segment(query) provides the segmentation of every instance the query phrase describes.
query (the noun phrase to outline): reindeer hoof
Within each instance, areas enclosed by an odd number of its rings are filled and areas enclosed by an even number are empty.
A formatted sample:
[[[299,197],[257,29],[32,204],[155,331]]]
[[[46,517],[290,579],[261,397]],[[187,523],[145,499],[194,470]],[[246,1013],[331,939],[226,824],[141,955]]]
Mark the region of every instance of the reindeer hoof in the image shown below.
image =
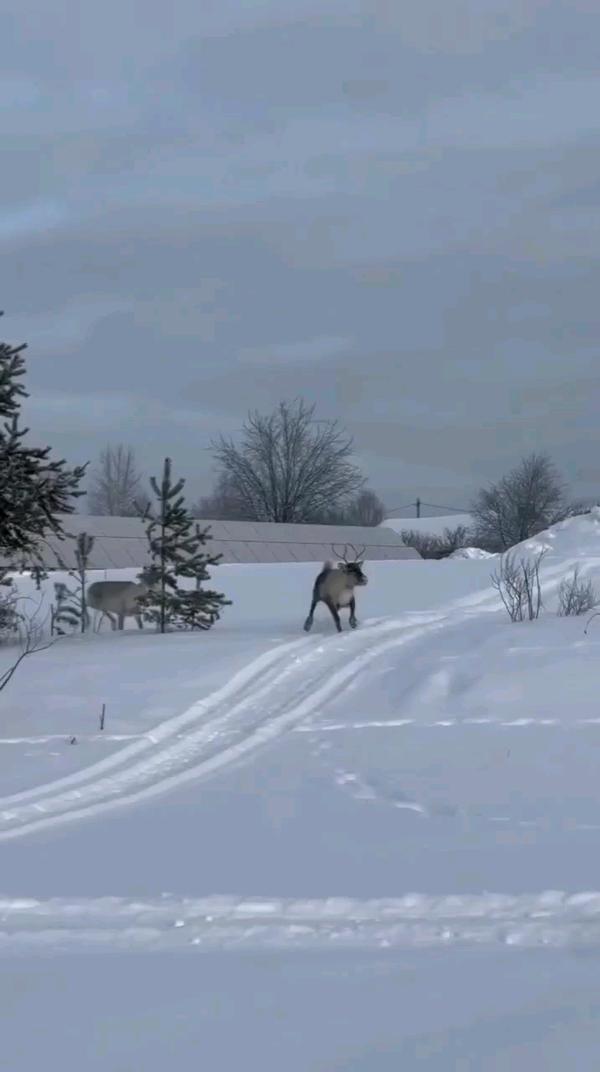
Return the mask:
[[[307,619],[305,622],[303,627],[305,632],[309,632],[310,631],[312,626],[312,622],[311,621]]]
[[[349,623],[352,629],[356,629],[358,624],[358,623],[357,619],[351,619]]]

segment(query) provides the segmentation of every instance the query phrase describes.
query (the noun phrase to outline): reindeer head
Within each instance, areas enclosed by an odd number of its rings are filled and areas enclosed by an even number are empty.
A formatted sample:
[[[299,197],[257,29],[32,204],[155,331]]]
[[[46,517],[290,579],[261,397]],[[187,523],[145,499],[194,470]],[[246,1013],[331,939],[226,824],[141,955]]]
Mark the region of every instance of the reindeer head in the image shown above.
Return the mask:
[[[359,557],[365,553],[365,546],[359,551],[351,544],[346,544],[342,553],[332,544],[332,549],[334,554],[338,560],[338,569],[347,575],[353,586],[364,586],[368,584],[368,579],[363,571],[364,560]],[[354,555],[354,560],[348,561],[348,547]]]

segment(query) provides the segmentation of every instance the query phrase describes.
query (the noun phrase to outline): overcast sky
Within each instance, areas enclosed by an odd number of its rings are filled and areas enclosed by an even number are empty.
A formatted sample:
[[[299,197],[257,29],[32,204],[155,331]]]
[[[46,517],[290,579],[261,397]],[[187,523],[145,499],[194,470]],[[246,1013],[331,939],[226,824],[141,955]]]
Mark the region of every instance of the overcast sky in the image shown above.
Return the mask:
[[[107,0],[100,3],[22,0],[0,6],[0,212],[2,336],[28,343],[28,419],[37,435],[75,462],[93,458],[107,440],[131,443],[149,472],[169,453],[194,496],[211,486],[211,456],[204,448],[219,430],[235,433],[249,408],[270,409],[282,398],[302,395],[318,404],[319,417],[338,417],[349,427],[372,484],[392,508],[416,497],[462,508],[481,483],[496,477],[532,448],[550,450],[578,495],[600,492],[600,270],[598,265],[600,188],[599,69],[600,3],[596,0],[263,0]]]

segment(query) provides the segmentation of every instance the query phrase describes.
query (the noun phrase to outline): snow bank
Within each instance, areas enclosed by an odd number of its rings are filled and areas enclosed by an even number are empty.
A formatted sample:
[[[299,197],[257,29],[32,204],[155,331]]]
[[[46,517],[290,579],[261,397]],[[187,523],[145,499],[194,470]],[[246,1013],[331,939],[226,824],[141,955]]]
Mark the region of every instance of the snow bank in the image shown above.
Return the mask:
[[[535,537],[520,544],[515,550],[522,549],[532,553],[546,551],[550,558],[554,560],[561,558],[565,560],[580,559],[588,559],[595,562],[600,556],[600,507],[596,506],[590,513],[567,519],[540,533]]]
[[[511,625],[489,581],[495,563],[482,558],[373,564],[359,600],[360,630],[338,637],[324,611],[309,638],[301,632],[315,566],[222,566],[214,578],[236,603],[209,634],[108,633],[67,639],[31,660],[1,696],[0,817],[2,982],[11,997],[1,1029],[6,1068],[30,1072],[51,1051],[65,1069],[194,1067],[200,1052],[212,1066],[240,1068],[249,1053],[263,1069],[435,1067],[435,1072],[468,1064],[509,1069],[596,1067],[599,1042],[596,955],[600,941],[597,844],[600,827],[600,715],[597,705],[600,628],[585,636],[582,621],[553,615],[553,591],[574,566],[600,581],[600,511],[559,524],[516,550],[527,555],[548,549],[543,568],[544,616],[537,622]],[[107,696],[109,742],[96,731],[99,701]],[[78,746],[51,734],[78,731]],[[114,957],[93,957],[98,949],[117,951]],[[120,730],[138,736],[118,743]]]
[[[456,550],[449,555],[445,561],[449,559],[485,560],[496,557],[494,554],[477,547],[464,547]]]

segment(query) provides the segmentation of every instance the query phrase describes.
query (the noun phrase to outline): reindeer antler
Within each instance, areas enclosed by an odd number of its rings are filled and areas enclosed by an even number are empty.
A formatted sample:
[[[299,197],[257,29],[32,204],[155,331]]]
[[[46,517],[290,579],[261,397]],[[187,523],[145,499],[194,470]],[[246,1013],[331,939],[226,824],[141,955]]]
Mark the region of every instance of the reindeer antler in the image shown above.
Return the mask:
[[[332,550],[335,557],[339,560],[341,559],[343,562],[347,564],[347,551],[348,545],[345,543],[343,552],[341,552],[337,549],[335,545],[331,544]]]
[[[353,544],[349,545],[355,556],[355,561],[358,561],[364,554],[366,550],[366,546],[363,546],[360,551],[357,551]]]

